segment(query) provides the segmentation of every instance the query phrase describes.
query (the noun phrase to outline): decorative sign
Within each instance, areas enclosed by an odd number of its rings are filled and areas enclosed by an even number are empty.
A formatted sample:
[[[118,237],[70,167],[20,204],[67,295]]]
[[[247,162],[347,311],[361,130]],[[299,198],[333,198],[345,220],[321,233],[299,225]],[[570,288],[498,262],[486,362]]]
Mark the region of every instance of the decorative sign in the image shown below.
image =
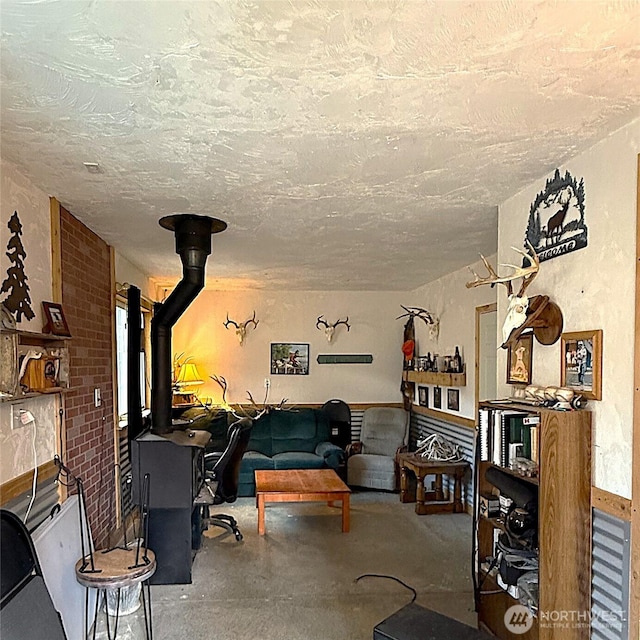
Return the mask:
[[[531,205],[525,238],[534,248],[541,262],[586,247],[588,238],[588,230],[584,220],[584,183],[582,177],[578,183],[567,170],[563,178],[557,168],[553,178],[546,181],[545,189],[539,193]]]
[[[335,355],[321,354],[317,356],[317,364],[355,364],[360,363],[367,364],[371,364],[374,356],[366,354],[351,354]]]

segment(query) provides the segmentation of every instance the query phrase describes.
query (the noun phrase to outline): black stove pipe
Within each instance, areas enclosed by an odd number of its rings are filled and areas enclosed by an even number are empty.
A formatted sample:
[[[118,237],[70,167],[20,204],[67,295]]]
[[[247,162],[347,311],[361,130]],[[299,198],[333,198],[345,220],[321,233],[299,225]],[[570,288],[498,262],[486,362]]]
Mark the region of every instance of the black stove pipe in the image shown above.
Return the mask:
[[[180,256],[183,267],[183,277],[166,301],[155,305],[151,328],[152,370],[152,392],[151,396],[152,432],[158,435],[164,435],[172,432],[172,353],[171,334],[173,326],[204,286],[205,280],[204,268],[208,256],[211,252],[211,234],[223,231],[227,226],[225,222],[214,218],[189,214],[180,214],[162,218],[159,225],[175,232],[176,251]]]

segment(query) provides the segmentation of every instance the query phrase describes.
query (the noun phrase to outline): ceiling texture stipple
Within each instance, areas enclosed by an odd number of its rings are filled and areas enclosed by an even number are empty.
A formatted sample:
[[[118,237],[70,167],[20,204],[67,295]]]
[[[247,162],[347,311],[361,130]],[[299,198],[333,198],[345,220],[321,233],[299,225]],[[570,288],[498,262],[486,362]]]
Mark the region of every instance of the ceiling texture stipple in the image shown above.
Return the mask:
[[[40,2],[3,0],[1,4],[1,154],[141,270],[161,282],[177,281],[181,275],[171,236],[157,225],[162,216],[186,211],[227,220],[228,230],[215,239],[206,274],[208,287],[308,290],[410,290],[496,251],[497,204],[640,115],[640,4],[636,1],[393,1],[263,0],[226,2],[61,0]],[[89,175],[83,163],[98,163],[101,172]]]

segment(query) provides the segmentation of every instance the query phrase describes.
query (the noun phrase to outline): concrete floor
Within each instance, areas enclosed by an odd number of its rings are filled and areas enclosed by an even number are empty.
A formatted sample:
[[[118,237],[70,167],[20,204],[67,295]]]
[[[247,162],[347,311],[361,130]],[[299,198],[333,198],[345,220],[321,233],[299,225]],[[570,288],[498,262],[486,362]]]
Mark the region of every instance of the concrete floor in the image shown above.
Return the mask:
[[[245,537],[243,542],[215,527],[208,531],[193,566],[193,584],[152,586],[154,640],[176,640],[182,638],[205,640],[371,640],[374,626],[412,600],[412,592],[394,580],[370,577],[355,581],[362,574],[383,574],[395,577],[417,590],[417,602],[475,627],[476,621],[470,572],[471,542],[471,517],[465,514],[416,516],[413,504],[401,504],[397,494],[363,491],[352,494],[351,533],[341,533],[340,508],[317,503],[267,505],[265,536],[258,536],[255,499],[244,497],[220,510],[235,516]],[[140,612],[121,617],[118,639],[142,637]]]

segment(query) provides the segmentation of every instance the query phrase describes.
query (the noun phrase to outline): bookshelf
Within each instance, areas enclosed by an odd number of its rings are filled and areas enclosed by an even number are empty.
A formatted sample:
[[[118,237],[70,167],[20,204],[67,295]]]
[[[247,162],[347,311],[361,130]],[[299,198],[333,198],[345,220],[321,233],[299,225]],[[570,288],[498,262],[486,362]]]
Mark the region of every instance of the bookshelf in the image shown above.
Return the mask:
[[[481,585],[476,594],[479,626],[504,640],[515,637],[505,626],[505,612],[519,601],[501,585],[498,575],[488,574],[486,559],[494,556],[496,538],[505,528],[504,517],[481,515],[478,508],[479,496],[499,492],[486,476],[488,469],[496,469],[514,479],[537,496],[537,542],[535,546],[539,568],[539,596],[538,609],[531,628],[519,637],[525,640],[549,640],[560,637],[567,640],[589,639],[590,632],[587,615],[590,610],[591,524],[590,492],[591,488],[591,413],[585,410],[565,412],[525,405],[482,402],[479,406],[475,504],[475,527],[476,560],[474,566],[476,585]],[[508,468],[510,436],[517,435],[517,429],[508,429],[505,454],[504,428],[505,416],[517,416],[522,420],[527,419],[538,438],[531,443],[530,457],[537,460],[537,476],[524,476]],[[486,439],[487,433],[500,436],[502,446],[494,446],[493,438]],[[561,612],[567,612],[567,626],[559,628]]]

